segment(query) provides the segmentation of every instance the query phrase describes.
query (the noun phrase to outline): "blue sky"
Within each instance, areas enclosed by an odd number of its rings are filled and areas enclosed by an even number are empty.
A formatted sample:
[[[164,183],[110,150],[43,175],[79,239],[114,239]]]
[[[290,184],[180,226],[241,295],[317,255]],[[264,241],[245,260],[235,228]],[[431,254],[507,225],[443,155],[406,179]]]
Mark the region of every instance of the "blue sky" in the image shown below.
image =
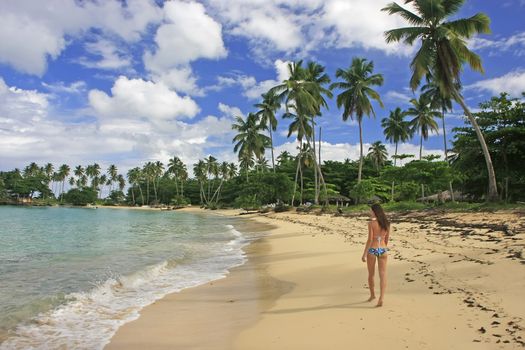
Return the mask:
[[[260,94],[286,77],[286,62],[299,59],[319,61],[334,80],[336,68],[347,68],[355,55],[375,61],[375,72],[384,74],[386,84],[378,89],[386,108],[375,106],[377,117],[364,122],[364,144],[385,139],[379,121],[396,107],[406,108],[413,93],[408,89],[410,48],[385,43],[382,34],[384,30],[405,25],[400,19],[389,17],[378,10],[390,1],[376,0],[256,0],[155,1],[151,0],[97,1],[50,0],[38,1],[0,2],[0,170],[22,167],[31,162],[77,165],[98,162],[105,166],[114,162],[122,171],[150,160],[166,161],[175,154],[190,164],[212,153],[221,160],[233,161],[231,122],[234,116],[252,112]],[[472,0],[467,2],[458,16],[470,16],[482,10],[492,19],[492,34],[473,39],[470,46],[483,57],[485,75],[466,70],[463,77],[464,94],[469,105],[475,110],[480,102],[505,90],[517,97],[525,88],[525,0],[490,1]],[[358,131],[354,122],[342,122],[341,113],[332,101],[319,122],[323,129],[323,159],[356,159],[358,155]],[[277,150],[295,152],[295,139],[286,137],[287,121],[281,119],[275,142]],[[424,145],[426,153],[441,153],[443,148],[442,135],[433,135]],[[456,105],[455,111],[446,118],[447,131],[465,123]],[[401,146],[401,153],[417,153],[418,137]]]

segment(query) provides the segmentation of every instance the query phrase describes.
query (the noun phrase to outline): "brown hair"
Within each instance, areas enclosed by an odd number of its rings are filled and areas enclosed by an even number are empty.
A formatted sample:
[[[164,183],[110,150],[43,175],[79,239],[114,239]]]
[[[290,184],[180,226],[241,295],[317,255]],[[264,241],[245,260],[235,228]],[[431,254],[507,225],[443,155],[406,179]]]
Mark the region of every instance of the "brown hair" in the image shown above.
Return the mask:
[[[390,223],[386,216],[386,215],[383,209],[380,204],[372,204],[371,209],[374,213],[377,219],[377,221],[379,225],[383,230],[388,231],[390,227]]]

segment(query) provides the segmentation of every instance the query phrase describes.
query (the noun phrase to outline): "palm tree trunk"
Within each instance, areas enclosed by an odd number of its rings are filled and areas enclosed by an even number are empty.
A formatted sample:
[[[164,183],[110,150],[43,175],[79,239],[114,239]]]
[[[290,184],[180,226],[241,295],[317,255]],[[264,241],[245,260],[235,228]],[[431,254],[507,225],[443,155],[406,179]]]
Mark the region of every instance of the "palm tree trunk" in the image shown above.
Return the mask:
[[[363,149],[362,130],[362,118],[359,118],[358,116],[359,131],[360,143],[360,156],[359,160],[358,177],[358,183],[360,183],[362,178],[363,157]]]
[[[394,162],[394,166],[396,166],[397,158],[398,146],[398,142],[396,142],[395,147],[395,153]]]
[[[442,124],[443,132],[444,144],[445,160],[448,161],[448,155],[447,140],[446,136],[445,119],[445,108],[443,108],[442,111]]]
[[[300,205],[304,204],[303,203],[303,191],[304,187],[303,174],[303,168],[301,164],[300,167]]]
[[[139,183],[139,188],[141,197],[142,207],[144,204],[144,198],[142,189]]]
[[[421,129],[420,131],[421,134],[420,139],[420,151],[419,160],[422,160],[422,153],[423,137],[423,133]]]
[[[314,202],[317,206],[319,203],[319,196],[318,177],[318,173],[316,157],[317,157],[316,153],[315,142],[315,126],[313,118],[312,119],[312,133],[313,145],[312,149],[314,162],[314,185],[315,191],[314,198]]]
[[[456,101],[460,104],[472,125],[475,131],[483,152],[487,168],[489,181],[487,201],[493,202],[498,200],[498,194],[496,178],[492,161],[490,153],[487,145],[483,135],[476,120],[465,103],[462,97],[459,92],[456,92]]]
[[[134,206],[135,204],[135,197],[133,187],[132,185],[131,189],[132,195],[132,200]]]
[[[274,152],[273,139],[272,126],[270,122],[269,132],[270,134],[271,145],[271,149],[272,165],[273,171],[275,174],[275,169]]]
[[[295,178],[294,182],[294,186],[293,190],[292,199],[291,205],[294,206],[295,196],[297,186],[299,171],[301,156],[300,151],[297,156],[297,165]],[[300,150],[302,147],[302,141],[300,141]]]

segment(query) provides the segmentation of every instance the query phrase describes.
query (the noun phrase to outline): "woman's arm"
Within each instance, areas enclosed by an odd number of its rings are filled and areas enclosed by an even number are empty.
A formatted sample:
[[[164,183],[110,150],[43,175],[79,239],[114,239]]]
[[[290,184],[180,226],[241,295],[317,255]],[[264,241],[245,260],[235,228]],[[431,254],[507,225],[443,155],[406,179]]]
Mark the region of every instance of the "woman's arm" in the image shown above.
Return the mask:
[[[368,237],[367,241],[365,245],[364,251],[362,257],[362,261],[365,262],[366,262],[366,255],[371,244],[372,240],[372,224],[370,221],[368,224]]]

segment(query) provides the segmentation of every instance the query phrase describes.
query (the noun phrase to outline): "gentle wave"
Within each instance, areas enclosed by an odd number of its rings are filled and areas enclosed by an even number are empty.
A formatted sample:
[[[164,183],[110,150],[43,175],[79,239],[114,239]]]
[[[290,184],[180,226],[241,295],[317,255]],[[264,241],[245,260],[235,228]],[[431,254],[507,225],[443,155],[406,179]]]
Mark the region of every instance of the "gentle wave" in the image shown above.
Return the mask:
[[[10,337],[0,345],[0,349],[56,349],[60,348],[91,349],[101,349],[108,344],[111,338],[122,325],[138,318],[141,309],[169,294],[225,277],[230,269],[245,263],[245,255],[242,249],[249,242],[231,225],[226,225],[235,238],[222,245],[222,249],[215,249],[216,255],[188,263],[179,261],[165,261],[129,275],[123,276],[111,276],[88,292],[72,293],[66,296],[67,302],[51,311],[38,316],[28,323],[19,325]]]

